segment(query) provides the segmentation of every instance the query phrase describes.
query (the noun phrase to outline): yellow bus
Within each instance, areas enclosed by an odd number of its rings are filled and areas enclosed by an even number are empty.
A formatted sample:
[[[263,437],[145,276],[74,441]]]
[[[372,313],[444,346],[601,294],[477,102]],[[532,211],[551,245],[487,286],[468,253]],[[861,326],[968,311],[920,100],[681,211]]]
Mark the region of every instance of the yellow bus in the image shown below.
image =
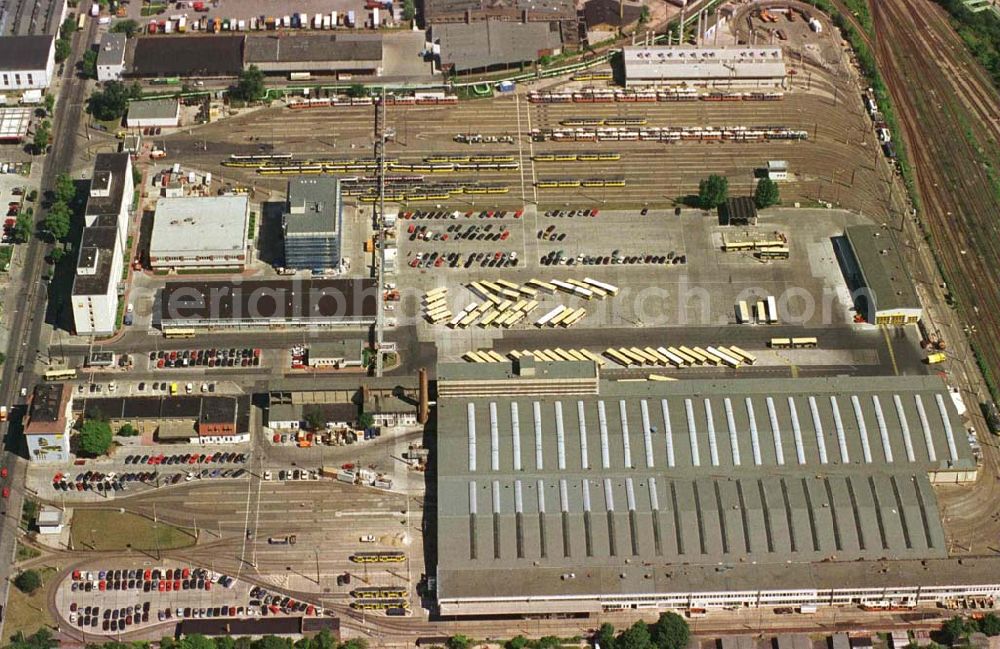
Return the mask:
[[[501,279],[497,279],[493,282],[497,285],[501,287],[516,291],[519,289],[519,285],[512,282],[508,280]]]
[[[637,364],[636,362],[630,358],[623,355],[618,351],[612,348],[609,348],[603,353],[607,356],[620,365],[627,368]]]
[[[501,311],[495,309],[491,310],[479,321],[478,326],[483,328],[489,327],[493,322],[500,315]]]
[[[632,355],[643,359],[645,365],[646,364],[655,365],[659,363],[658,359],[641,349],[637,347],[632,347],[625,350],[632,354]]]
[[[565,350],[557,347],[554,351],[558,357],[562,360],[566,360],[571,361],[576,359]]]
[[[525,285],[520,285],[517,290],[523,296],[529,299],[536,299],[538,291],[535,289]]]
[[[748,352],[734,345],[730,345],[727,350],[734,356],[749,365],[753,365],[756,361],[756,357]]]
[[[494,362],[505,362],[506,360],[503,356],[494,350],[486,350],[479,353]]]
[[[682,362],[685,366],[689,366],[697,363],[696,359],[689,355],[684,353],[681,349],[671,346],[667,350],[682,360]]]
[[[462,358],[468,362],[479,363],[488,362],[480,356],[479,352],[471,351],[463,353]]]
[[[579,308],[564,320],[563,320],[561,324],[563,327],[567,327],[571,326],[581,319],[586,316],[586,310],[583,308]]]
[[[792,337],[790,343],[792,348],[813,348],[817,347],[818,343],[817,339],[814,337]]]
[[[698,353],[702,355],[710,365],[716,366],[721,365],[722,359],[700,347],[694,347],[693,350]]]
[[[550,295],[555,294],[556,290],[556,286],[548,282],[536,279],[532,279],[527,282],[527,285]]]
[[[539,306],[539,302],[536,300],[531,300],[521,309],[526,315],[530,313]]]
[[[77,369],[62,369],[60,370],[49,370],[45,372],[43,376],[45,381],[54,381],[69,380],[77,378]]]
[[[571,356],[572,356],[574,360],[581,361],[589,361],[589,359],[582,353],[578,350],[574,349],[570,349],[566,352]]]
[[[702,365],[707,364],[707,359],[701,354],[685,346],[682,346],[678,348],[680,352],[692,359],[694,364]]]
[[[769,346],[776,349],[789,348],[792,346],[791,339],[789,338],[771,338],[769,342]]]
[[[606,361],[587,349],[581,349],[580,353],[588,359],[596,363],[600,367],[606,366]]]
[[[469,326],[479,318],[479,314],[477,310],[474,310],[469,313],[459,322],[457,326],[463,329]]]
[[[556,315],[548,322],[548,326],[554,327],[559,325],[571,315],[576,311],[568,307]]]
[[[164,330],[164,337],[169,339],[180,338],[191,338],[195,337],[196,333],[195,329],[191,328],[169,328]]]
[[[747,324],[751,321],[749,308],[746,301],[740,301],[735,305],[737,324]]]
[[[428,291],[424,294],[424,298],[426,301],[430,301],[437,297],[441,297],[442,298],[446,296],[448,291],[447,287],[438,287]]]
[[[606,291],[599,287],[594,285],[590,285],[581,281],[573,279],[568,279],[567,282],[584,290],[600,299],[605,299],[608,295]]]
[[[641,366],[646,364],[647,360],[643,355],[638,354],[627,348],[618,348],[618,352],[624,357],[631,360],[633,364]]]

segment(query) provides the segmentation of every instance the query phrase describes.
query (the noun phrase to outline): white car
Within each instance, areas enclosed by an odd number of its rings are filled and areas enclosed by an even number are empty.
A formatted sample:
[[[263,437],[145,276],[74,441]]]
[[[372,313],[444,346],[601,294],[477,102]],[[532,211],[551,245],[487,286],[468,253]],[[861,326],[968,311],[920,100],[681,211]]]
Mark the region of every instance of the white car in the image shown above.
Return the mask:
[[[363,543],[374,543],[376,539],[374,535],[370,534],[366,535],[364,535],[359,538],[359,541]]]
[[[267,481],[273,480],[272,479],[272,472],[269,470],[267,470],[263,472],[263,479]]]

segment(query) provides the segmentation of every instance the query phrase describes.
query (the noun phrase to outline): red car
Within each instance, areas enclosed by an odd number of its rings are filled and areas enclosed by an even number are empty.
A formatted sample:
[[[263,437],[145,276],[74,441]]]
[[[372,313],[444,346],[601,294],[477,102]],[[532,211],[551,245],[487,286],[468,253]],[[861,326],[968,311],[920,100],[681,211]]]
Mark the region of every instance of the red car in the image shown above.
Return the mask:
[[[10,494],[10,488],[6,486],[2,488],[2,497],[5,498],[9,498]]]

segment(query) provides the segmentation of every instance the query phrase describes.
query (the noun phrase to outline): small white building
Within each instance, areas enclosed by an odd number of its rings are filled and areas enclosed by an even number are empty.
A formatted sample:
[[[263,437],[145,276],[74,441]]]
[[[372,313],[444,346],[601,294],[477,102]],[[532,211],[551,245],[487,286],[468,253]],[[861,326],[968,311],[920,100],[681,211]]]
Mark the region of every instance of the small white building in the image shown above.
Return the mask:
[[[28,36],[0,36],[0,90],[47,89],[52,82],[55,63],[55,38],[50,35],[32,35]]]
[[[58,534],[62,533],[64,525],[64,512],[54,507],[47,506],[42,507],[37,519],[37,525],[41,534]]]
[[[102,37],[96,63],[98,81],[120,80],[124,71],[127,36],[122,33],[108,32]]]
[[[178,99],[157,99],[151,100],[130,102],[126,119],[126,126],[130,128],[159,127],[177,127],[180,123],[180,104]]]
[[[769,180],[776,181],[783,181],[788,179],[788,165],[787,161],[781,160],[772,160],[767,162],[767,176]]]
[[[242,270],[247,265],[248,253],[249,198],[245,195],[227,196],[162,198],[157,201],[149,247],[149,261],[153,269],[169,269],[186,268]]]
[[[310,343],[308,354],[308,363],[309,367],[326,368],[360,367],[362,363],[363,340],[359,339],[346,339],[337,341]]]

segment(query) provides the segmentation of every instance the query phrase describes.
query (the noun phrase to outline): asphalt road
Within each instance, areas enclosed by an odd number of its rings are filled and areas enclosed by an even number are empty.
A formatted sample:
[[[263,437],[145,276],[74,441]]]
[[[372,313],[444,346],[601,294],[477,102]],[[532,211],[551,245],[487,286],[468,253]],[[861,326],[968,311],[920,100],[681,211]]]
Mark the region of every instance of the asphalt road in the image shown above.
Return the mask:
[[[21,282],[16,300],[9,294],[9,303],[18,305],[13,314],[9,339],[11,343],[0,377],[0,404],[24,403],[19,396],[22,387],[30,387],[35,383],[34,358],[39,345],[42,322],[46,314],[47,294],[46,285],[41,281],[44,259],[51,246],[41,239],[31,238],[20,272]],[[81,122],[86,82],[76,76],[73,64],[95,37],[98,22],[89,20],[89,29],[74,38],[72,53],[65,65],[53,120],[53,148],[45,159],[40,194],[54,187],[56,174],[71,168],[76,150],[76,128]],[[2,464],[10,472],[11,496],[5,506],[13,515],[22,509],[25,466],[16,453],[23,438],[6,435],[13,425],[9,422],[4,432],[5,448]],[[17,532],[16,522],[20,516],[2,516],[0,520],[0,599],[6,607]],[[43,223],[47,210],[40,208],[36,214],[36,227]],[[15,420],[24,415],[21,409],[13,415]],[[23,365],[23,373],[17,370]]]

